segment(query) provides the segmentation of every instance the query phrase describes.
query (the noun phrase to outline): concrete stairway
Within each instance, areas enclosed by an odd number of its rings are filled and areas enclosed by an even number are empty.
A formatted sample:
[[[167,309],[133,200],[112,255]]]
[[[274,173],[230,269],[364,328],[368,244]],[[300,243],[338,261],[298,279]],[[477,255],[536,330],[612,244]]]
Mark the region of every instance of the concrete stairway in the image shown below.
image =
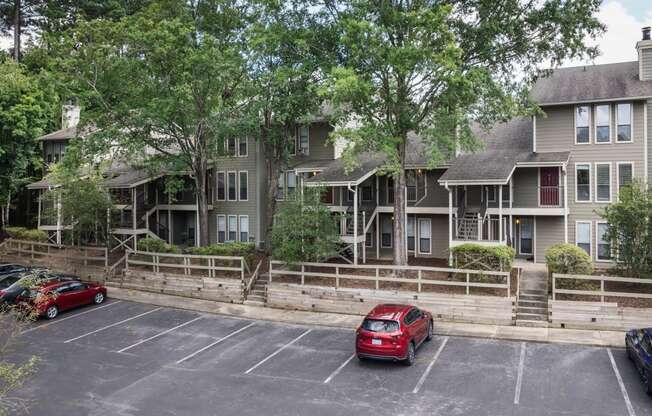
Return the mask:
[[[531,265],[535,267],[525,267],[521,276],[516,315],[516,325],[520,326],[539,327],[548,327],[548,288],[547,271],[545,266]]]
[[[244,303],[245,305],[260,306],[265,306],[266,302],[267,275],[265,274],[260,276],[260,277],[254,284]]]

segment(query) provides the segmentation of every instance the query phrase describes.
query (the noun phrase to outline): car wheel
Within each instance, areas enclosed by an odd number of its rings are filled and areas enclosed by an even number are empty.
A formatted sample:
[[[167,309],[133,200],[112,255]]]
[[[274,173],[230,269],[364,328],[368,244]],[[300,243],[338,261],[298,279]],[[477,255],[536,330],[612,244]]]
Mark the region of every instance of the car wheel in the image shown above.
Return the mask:
[[[57,317],[59,312],[57,307],[53,305],[52,305],[48,307],[46,311],[46,317],[49,319],[53,319]]]
[[[413,342],[410,342],[408,347],[408,351],[406,359],[404,360],[404,364],[407,366],[412,366],[415,360],[415,347]]]
[[[426,336],[426,341],[431,341],[433,337],[433,325],[432,321],[429,321],[428,327],[427,338]]]
[[[94,303],[96,304],[100,304],[104,302],[105,298],[105,297],[102,292],[98,292],[94,297]]]

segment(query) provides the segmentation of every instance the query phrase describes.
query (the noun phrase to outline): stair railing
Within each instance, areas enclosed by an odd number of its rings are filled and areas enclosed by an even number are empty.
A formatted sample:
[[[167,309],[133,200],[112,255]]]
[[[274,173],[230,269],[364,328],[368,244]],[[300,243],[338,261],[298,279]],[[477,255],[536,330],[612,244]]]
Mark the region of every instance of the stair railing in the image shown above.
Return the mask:
[[[263,262],[262,258],[258,263],[253,273],[249,279],[244,289],[244,294],[245,300],[249,294],[250,294],[251,290],[258,279],[260,274],[260,270]]]

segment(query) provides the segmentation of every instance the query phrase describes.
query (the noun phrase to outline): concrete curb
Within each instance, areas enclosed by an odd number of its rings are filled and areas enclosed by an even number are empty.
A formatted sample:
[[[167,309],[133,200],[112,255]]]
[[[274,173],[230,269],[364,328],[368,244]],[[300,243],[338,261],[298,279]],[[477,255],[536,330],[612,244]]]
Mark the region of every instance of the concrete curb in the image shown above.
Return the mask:
[[[302,325],[321,326],[355,329],[360,324],[362,317],[357,315],[286,310],[264,307],[226,303],[120,288],[108,287],[109,296],[113,298],[162,306],[230,316],[245,319],[262,320]],[[435,321],[435,332],[440,335],[472,337],[518,341],[587,345],[603,347],[624,347],[624,331],[608,331],[552,328],[538,328],[449,322]]]

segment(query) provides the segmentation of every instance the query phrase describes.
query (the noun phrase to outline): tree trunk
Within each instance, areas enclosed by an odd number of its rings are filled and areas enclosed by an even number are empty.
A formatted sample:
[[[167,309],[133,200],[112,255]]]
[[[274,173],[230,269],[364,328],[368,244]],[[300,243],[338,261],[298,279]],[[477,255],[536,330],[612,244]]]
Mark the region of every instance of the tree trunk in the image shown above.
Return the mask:
[[[209,201],[208,201],[206,189],[207,165],[205,161],[200,161],[195,169],[194,175],[195,177],[195,185],[198,207],[198,216],[199,222],[195,227],[199,227],[199,246],[204,247],[209,245],[209,231],[208,208]]]
[[[276,200],[276,192],[278,184],[278,180],[280,173],[280,163],[274,156],[274,151],[266,151],[265,159],[267,175],[267,204],[265,216],[266,231],[265,242],[265,248],[266,254],[271,255],[271,233],[273,226],[273,220],[276,210],[277,201]],[[266,150],[269,146],[265,146]]]
[[[406,201],[406,175],[404,165],[406,141],[404,139],[398,148],[400,162],[401,166],[399,172],[393,177],[394,183],[394,210],[393,231],[394,235],[393,254],[393,265],[407,265],[408,261],[406,241],[406,209],[405,205]]]
[[[13,35],[14,45],[14,59],[17,63],[20,61],[21,51],[21,0],[14,0],[14,7]]]

